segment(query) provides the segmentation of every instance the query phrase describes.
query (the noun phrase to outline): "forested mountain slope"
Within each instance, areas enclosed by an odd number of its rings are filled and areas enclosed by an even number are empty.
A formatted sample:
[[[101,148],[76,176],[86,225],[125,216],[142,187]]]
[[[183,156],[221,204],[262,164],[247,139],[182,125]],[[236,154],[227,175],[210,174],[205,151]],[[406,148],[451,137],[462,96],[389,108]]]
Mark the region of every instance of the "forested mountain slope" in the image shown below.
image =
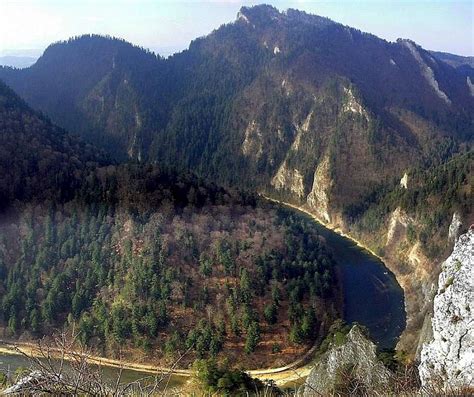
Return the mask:
[[[454,67],[407,39],[392,43],[324,18],[289,9],[283,13],[270,6],[242,7],[236,20],[191,43],[188,50],[164,59],[120,40],[95,36],[85,36],[51,45],[36,65],[24,70],[0,68],[0,76],[34,107],[42,110],[61,125],[100,145],[117,159],[131,158],[141,162],[158,163],[193,172],[215,182],[249,188],[306,208],[325,222],[357,237],[381,255],[402,282],[407,294],[408,334],[419,331],[438,269],[437,264],[448,251],[448,230],[453,217],[467,227],[472,220],[472,141],[474,134],[474,78],[468,65]],[[405,348],[414,352],[417,338],[411,334]]]
[[[7,87],[0,83],[1,202],[0,207],[0,337],[32,340],[65,327],[79,332],[79,339],[100,354],[111,356],[125,354],[131,359],[159,362],[170,361],[187,351],[180,365],[186,365],[197,357],[230,357],[246,367],[264,367],[291,361],[304,352],[327,328],[337,314],[339,294],[331,256],[310,222],[261,202],[254,196],[226,190],[187,174],[177,175],[152,165],[118,165],[105,161],[99,152],[75,139],[32,110]]]
[[[334,182],[331,186],[329,210],[339,212],[358,201],[379,183],[393,176],[401,177],[406,169],[421,159],[431,158],[434,148],[443,147],[442,157],[448,156],[472,135],[474,97],[464,75],[408,40],[391,43],[323,18],[292,10],[282,13],[268,5],[242,9],[236,21],[192,42],[189,49],[164,60],[122,41],[98,36],[85,36],[50,46],[35,65],[25,70],[1,69],[0,76],[33,106],[44,111],[62,126],[98,142],[115,156],[162,162],[197,171],[201,175],[223,182],[281,191],[297,199],[312,202],[314,181],[328,173]]]
[[[470,66],[472,69],[474,66],[474,56],[461,56],[449,53],[437,51],[429,51],[434,57],[439,59],[452,66],[457,68],[465,66]]]
[[[90,145],[86,144],[79,139],[66,134],[64,130],[55,126],[44,116],[34,111],[8,87],[0,81],[0,208],[4,209],[12,205],[15,200],[28,201],[41,201],[49,199],[64,200],[71,198],[72,191],[80,185],[83,172],[89,167],[105,163],[104,155]]]

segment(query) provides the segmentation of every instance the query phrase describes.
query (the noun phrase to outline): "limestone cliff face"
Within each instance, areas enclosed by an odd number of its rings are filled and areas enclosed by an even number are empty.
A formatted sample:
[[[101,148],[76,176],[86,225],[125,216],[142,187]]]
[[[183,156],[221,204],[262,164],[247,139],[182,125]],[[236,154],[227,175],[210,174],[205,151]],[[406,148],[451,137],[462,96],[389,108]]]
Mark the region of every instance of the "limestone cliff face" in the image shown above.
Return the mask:
[[[419,371],[423,387],[437,387],[441,386],[448,390],[474,385],[474,229],[470,229],[466,234],[460,236],[451,255],[443,264],[438,284],[438,290],[434,300],[434,310],[432,322],[433,340],[423,346]]]
[[[311,211],[316,213],[317,217],[324,219],[327,223],[331,222],[330,212],[329,193],[332,183],[330,176],[329,164],[329,160],[328,156],[325,156],[316,169],[314,174],[313,183],[311,191],[307,197],[307,203]]]
[[[388,386],[390,378],[390,373],[376,357],[376,346],[364,335],[359,326],[354,325],[347,335],[344,343],[339,346],[333,344],[330,349],[315,365],[307,379],[304,390],[304,397],[328,395],[337,390],[339,380],[346,382],[345,376],[340,374],[348,370],[347,376],[349,376],[363,386],[365,390],[376,390],[381,391]]]
[[[255,120],[250,122],[245,131],[245,138],[243,142],[241,147],[242,153],[246,156],[252,156],[256,159],[260,158],[263,151],[262,134],[258,124]]]
[[[279,168],[277,173],[272,180],[271,183],[277,190],[287,189],[297,196],[299,198],[303,197],[304,193],[304,189],[303,176],[298,169],[294,168],[294,169],[288,168],[285,161]]]
[[[397,208],[391,215],[388,224],[386,236],[384,262],[387,266],[396,276],[398,282],[405,292],[405,307],[407,315],[407,323],[406,328],[402,334],[398,345],[399,349],[413,354],[418,348],[420,331],[431,307],[432,298],[435,287],[435,278],[438,271],[438,265],[429,260],[424,253],[418,241],[410,241],[407,237],[409,226],[416,227],[416,221],[405,213],[401,208]]]
[[[449,241],[454,241],[458,238],[460,229],[462,225],[462,221],[460,215],[456,211],[453,215],[451,224],[450,224],[448,236]]]

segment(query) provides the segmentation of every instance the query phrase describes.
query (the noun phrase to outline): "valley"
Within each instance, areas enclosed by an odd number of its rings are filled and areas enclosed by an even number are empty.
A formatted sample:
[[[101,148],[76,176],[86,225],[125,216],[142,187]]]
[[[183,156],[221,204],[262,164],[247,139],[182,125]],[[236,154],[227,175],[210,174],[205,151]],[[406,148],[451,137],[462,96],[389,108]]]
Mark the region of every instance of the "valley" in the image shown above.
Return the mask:
[[[14,376],[2,377],[2,362],[20,372],[25,358],[11,352],[15,343],[34,357],[33,345],[40,340],[52,347],[65,334],[74,349],[89,349],[85,365],[103,363],[108,379],[116,378],[120,364],[127,370],[123,384],[160,369],[173,373],[169,384],[205,393],[234,394],[274,387],[266,381],[273,379],[278,386],[303,385],[301,377],[310,379],[300,391],[309,397],[311,386],[343,395],[355,384],[365,393],[410,393],[430,384],[429,394],[439,394],[427,364],[423,364],[423,385],[419,384],[418,362],[427,357],[453,379],[443,379],[462,388],[471,375],[448,370],[438,354],[447,344],[469,351],[470,305],[457,305],[458,291],[464,303],[469,285],[456,277],[470,272],[474,147],[474,70],[471,58],[426,49],[409,39],[386,40],[327,18],[293,9],[282,11],[268,4],[241,8],[235,19],[194,40],[183,51],[165,57],[120,38],[95,34],[82,34],[50,44],[34,64],[22,69],[0,66],[0,343],[0,380],[12,384]],[[459,341],[439,336],[442,321],[451,335],[463,335]],[[101,382],[85,381],[92,395],[100,394]],[[330,373],[333,386],[318,380]],[[67,383],[59,394],[72,388]]]
[[[372,337],[381,348],[393,348],[404,326],[403,298],[403,294],[394,278],[374,255],[369,253],[350,240],[326,228],[319,221],[314,220],[318,233],[324,238],[330,252],[334,253],[334,260],[342,279],[342,292],[345,299],[343,317],[348,323],[357,322],[367,327]],[[309,372],[313,358],[320,342],[306,353],[302,352],[296,360],[279,368],[257,369],[248,369],[249,374],[260,379],[274,379],[278,385],[299,384],[305,379]],[[123,381],[127,382],[142,377],[144,373],[153,373],[157,371],[156,360],[145,359],[141,362],[130,363],[126,360],[118,360],[94,357],[91,362],[100,363],[104,368],[106,378],[109,370],[108,366],[114,367],[123,365],[126,370],[131,372],[126,374]],[[16,354],[9,354],[9,346],[4,344],[0,348],[0,366],[10,365],[12,372],[19,366],[25,363],[24,359]],[[187,377],[193,375],[193,370],[183,369],[160,368],[161,371],[173,373],[173,377],[178,376],[176,382],[180,381],[181,376]],[[29,353],[34,355],[35,344],[24,344],[12,341],[13,344],[21,348],[26,348]],[[302,210],[294,208],[296,215]]]

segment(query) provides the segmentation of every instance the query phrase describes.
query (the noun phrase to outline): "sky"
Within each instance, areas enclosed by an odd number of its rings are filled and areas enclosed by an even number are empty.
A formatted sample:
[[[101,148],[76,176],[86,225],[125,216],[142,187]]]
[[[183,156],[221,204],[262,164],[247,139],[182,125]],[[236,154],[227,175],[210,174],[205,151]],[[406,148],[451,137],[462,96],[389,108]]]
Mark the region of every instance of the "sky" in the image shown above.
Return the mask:
[[[449,52],[461,55],[474,55],[474,0],[351,0],[313,1],[281,0],[242,1],[228,0],[173,0],[0,0],[0,55],[38,55],[51,43],[77,35],[88,33],[106,34],[118,37],[165,55],[187,48],[191,40],[209,33],[220,25],[234,20],[241,6],[265,3],[273,5],[279,9],[295,8],[330,18],[336,21],[373,34],[393,42],[398,38],[410,38],[427,49]]]

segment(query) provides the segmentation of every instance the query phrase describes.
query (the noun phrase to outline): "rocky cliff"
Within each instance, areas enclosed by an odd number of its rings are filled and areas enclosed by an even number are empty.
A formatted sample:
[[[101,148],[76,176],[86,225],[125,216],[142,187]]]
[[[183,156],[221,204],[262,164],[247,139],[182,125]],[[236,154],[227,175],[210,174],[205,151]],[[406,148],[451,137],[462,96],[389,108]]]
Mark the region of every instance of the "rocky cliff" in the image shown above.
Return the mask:
[[[432,341],[424,345],[421,354],[421,363],[419,367],[420,376],[423,386],[427,388],[436,387],[442,387],[448,390],[474,385],[474,304],[473,300],[474,292],[474,230],[472,227],[467,233],[459,237],[450,256],[443,264],[438,284],[438,290],[434,300],[434,312],[432,321],[433,337]]]
[[[329,349],[316,364],[307,379],[304,390],[304,397],[327,395],[333,393],[342,393],[343,396],[345,392],[366,395],[367,391],[384,390],[390,381],[390,373],[376,357],[376,346],[366,336],[359,325],[354,325],[345,337],[340,336],[335,338]]]

